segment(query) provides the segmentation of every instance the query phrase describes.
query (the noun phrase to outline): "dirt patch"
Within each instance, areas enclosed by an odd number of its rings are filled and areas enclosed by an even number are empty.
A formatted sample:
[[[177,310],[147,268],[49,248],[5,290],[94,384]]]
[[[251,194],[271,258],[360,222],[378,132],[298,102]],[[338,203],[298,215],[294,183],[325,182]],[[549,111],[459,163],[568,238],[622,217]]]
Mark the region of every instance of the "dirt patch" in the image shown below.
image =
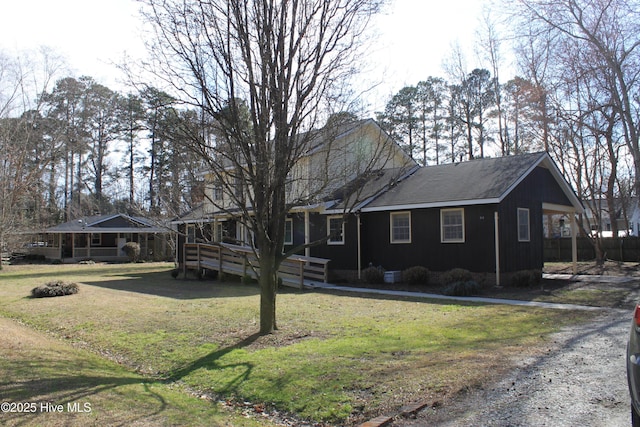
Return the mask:
[[[634,263],[610,261],[606,261],[602,265],[598,265],[593,261],[587,262],[577,262],[577,274],[582,275],[595,275],[618,276],[625,276],[640,277],[640,264]],[[546,263],[542,272],[552,274],[573,274],[573,263]]]

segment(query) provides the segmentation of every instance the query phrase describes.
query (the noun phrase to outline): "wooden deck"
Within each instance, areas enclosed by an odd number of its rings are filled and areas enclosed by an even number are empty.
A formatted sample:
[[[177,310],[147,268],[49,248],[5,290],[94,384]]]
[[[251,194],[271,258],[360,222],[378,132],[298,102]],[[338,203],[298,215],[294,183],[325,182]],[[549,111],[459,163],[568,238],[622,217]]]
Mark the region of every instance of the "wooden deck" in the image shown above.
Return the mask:
[[[259,270],[258,260],[253,250],[249,247],[220,243],[211,244],[197,243],[187,243],[184,247],[184,270],[201,270],[205,269],[242,276],[249,276],[256,279]],[[310,285],[314,282],[328,283],[328,259],[300,256],[291,256],[281,263],[279,270],[279,276],[284,286],[285,285],[302,289],[306,283]]]

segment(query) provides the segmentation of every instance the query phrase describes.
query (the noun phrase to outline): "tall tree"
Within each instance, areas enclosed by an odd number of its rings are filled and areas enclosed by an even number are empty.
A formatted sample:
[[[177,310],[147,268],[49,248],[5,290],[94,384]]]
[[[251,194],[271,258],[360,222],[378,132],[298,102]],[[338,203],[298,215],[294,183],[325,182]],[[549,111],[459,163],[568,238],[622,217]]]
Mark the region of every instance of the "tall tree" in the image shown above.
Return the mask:
[[[63,202],[64,206],[65,220],[70,220],[81,214],[81,200],[82,180],[84,164],[84,156],[87,151],[87,138],[88,134],[85,117],[83,98],[86,88],[84,82],[71,77],[67,77],[57,81],[51,93],[43,93],[43,99],[47,106],[46,117],[54,122],[63,145],[64,189]]]
[[[637,97],[640,71],[640,8],[637,0],[554,0],[550,1],[518,0],[519,8],[513,8],[520,18],[535,28],[533,35],[550,34],[552,38],[546,49],[550,49],[555,65],[559,65],[557,72],[552,78],[563,79],[571,75],[571,70],[563,66],[568,58],[579,58],[581,67],[574,68],[580,73],[576,77],[593,79],[610,95],[609,99],[619,116],[619,125],[629,154],[633,157],[636,193],[640,195],[640,104]]]
[[[246,209],[242,219],[252,228],[259,253],[261,299],[260,306],[260,333],[271,333],[276,327],[276,305],[277,271],[283,258],[284,227],[287,210],[285,190],[289,174],[306,148],[305,132],[318,123],[324,107],[338,104],[346,93],[344,84],[353,73],[356,65],[355,57],[369,19],[380,7],[380,1],[350,0],[325,1],[321,0],[250,0],[243,2],[232,0],[217,0],[206,2],[191,0],[178,1],[146,0],[146,18],[156,28],[153,50],[157,55],[155,63],[179,91],[182,99],[196,106],[208,116],[216,118],[225,108],[228,116],[217,122],[226,145],[234,148],[235,156],[229,156],[224,160],[234,162],[250,199],[251,215]],[[203,159],[211,170],[224,174],[208,143],[200,136],[193,141],[202,148]],[[248,109],[240,108],[240,99],[246,100]],[[240,124],[248,122],[249,127]]]
[[[381,125],[389,134],[395,140],[399,143],[411,158],[415,158],[416,154],[416,141],[418,137],[420,114],[419,109],[417,88],[414,86],[406,86],[401,89],[388,102],[383,113],[378,113],[377,118]]]
[[[142,159],[142,153],[137,149],[140,132],[144,129],[144,125],[145,113],[141,96],[129,93],[121,101],[120,116],[119,120],[121,125],[122,137],[126,142],[127,146],[125,154],[126,172],[128,184],[128,204],[131,209],[135,204],[136,174],[136,168]]]
[[[484,69],[474,69],[463,82],[459,90],[459,98],[461,115],[458,119],[465,125],[466,131],[467,146],[469,159],[475,158],[474,139],[479,149],[479,157],[484,157],[485,144],[488,138],[487,131],[487,122],[489,119],[489,108],[495,104],[495,96],[489,70]]]
[[[428,151],[431,146],[434,152],[434,159],[436,164],[440,164],[440,142],[443,134],[444,122],[446,117],[445,100],[447,93],[447,87],[444,79],[430,76],[425,80],[418,83],[416,87],[416,95],[419,114],[423,164],[426,165],[428,160]]]
[[[168,161],[169,154],[166,150],[172,132],[174,132],[176,123],[175,118],[177,114],[174,106],[176,99],[165,92],[153,87],[148,87],[141,94],[146,110],[146,127],[150,144],[148,152],[147,166],[144,168],[147,173],[148,185],[148,189],[149,211],[155,214],[159,214],[162,209],[162,204],[160,200],[160,189],[163,185],[164,171],[165,165]]]
[[[46,223],[49,219],[44,208],[43,185],[45,170],[55,156],[57,148],[56,141],[47,134],[49,130],[42,116],[41,100],[37,95],[47,90],[49,84],[60,67],[61,62],[48,51],[43,50],[36,55],[25,55],[20,59],[14,59],[0,50],[0,252],[15,249],[19,246],[23,232]]]
[[[120,110],[121,106],[120,95],[90,78],[84,78],[85,90],[83,98],[84,115],[86,124],[88,152],[87,158],[89,175],[93,182],[92,193],[96,210],[101,211],[108,210],[109,202],[105,196],[105,179],[113,174],[109,162],[109,157],[111,153],[113,142],[119,139],[122,131],[122,125],[120,121]]]

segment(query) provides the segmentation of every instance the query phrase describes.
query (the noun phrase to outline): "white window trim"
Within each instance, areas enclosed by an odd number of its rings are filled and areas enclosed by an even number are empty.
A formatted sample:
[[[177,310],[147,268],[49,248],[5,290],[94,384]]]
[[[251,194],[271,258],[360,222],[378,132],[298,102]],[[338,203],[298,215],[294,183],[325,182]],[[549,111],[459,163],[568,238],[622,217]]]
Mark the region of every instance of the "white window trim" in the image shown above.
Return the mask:
[[[526,208],[518,208],[517,211],[517,225],[518,241],[521,242],[530,242],[531,240],[530,219],[530,209]],[[520,232],[521,228],[520,215],[520,211],[527,212],[527,234],[526,238],[522,238]]]
[[[410,244],[412,241],[412,226],[411,211],[401,211],[397,212],[390,212],[390,244]],[[409,219],[409,239],[394,239],[394,216],[408,215]]]
[[[330,235],[331,229],[330,224],[332,219],[339,219],[341,222],[341,228],[342,226],[341,235],[342,240],[332,240],[331,237],[328,238],[327,243],[329,245],[344,245],[345,243],[345,221],[344,221],[342,216],[340,215],[334,215],[332,216],[328,216],[327,219],[327,235]]]
[[[284,245],[293,245],[293,219],[291,218],[286,218],[285,221]],[[289,236],[290,238],[288,241],[287,236],[286,230],[287,228],[287,224],[290,224],[290,228],[291,232]]]
[[[451,209],[441,209],[440,214],[441,243],[465,243],[466,239],[465,221],[465,212],[464,208],[453,208]],[[445,239],[444,215],[448,212],[453,212],[456,211],[460,211],[462,215],[461,214],[462,226],[462,239]]]
[[[186,224],[186,240],[185,238],[186,243],[195,243],[196,237],[195,239],[196,233],[196,229],[194,224]]]

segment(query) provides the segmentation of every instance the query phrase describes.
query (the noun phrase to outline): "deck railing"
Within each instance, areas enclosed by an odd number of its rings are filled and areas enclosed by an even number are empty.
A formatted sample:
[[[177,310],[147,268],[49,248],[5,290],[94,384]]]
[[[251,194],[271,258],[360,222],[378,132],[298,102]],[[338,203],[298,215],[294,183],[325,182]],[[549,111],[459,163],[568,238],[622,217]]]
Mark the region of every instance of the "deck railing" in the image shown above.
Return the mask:
[[[201,270],[206,269],[243,276],[249,276],[255,278],[259,270],[258,260],[253,250],[249,247],[220,243],[213,244],[197,243],[186,243],[184,247],[184,270],[192,269]],[[302,288],[305,282],[328,282],[328,259],[293,255],[289,257],[282,262],[277,274],[285,285]]]

